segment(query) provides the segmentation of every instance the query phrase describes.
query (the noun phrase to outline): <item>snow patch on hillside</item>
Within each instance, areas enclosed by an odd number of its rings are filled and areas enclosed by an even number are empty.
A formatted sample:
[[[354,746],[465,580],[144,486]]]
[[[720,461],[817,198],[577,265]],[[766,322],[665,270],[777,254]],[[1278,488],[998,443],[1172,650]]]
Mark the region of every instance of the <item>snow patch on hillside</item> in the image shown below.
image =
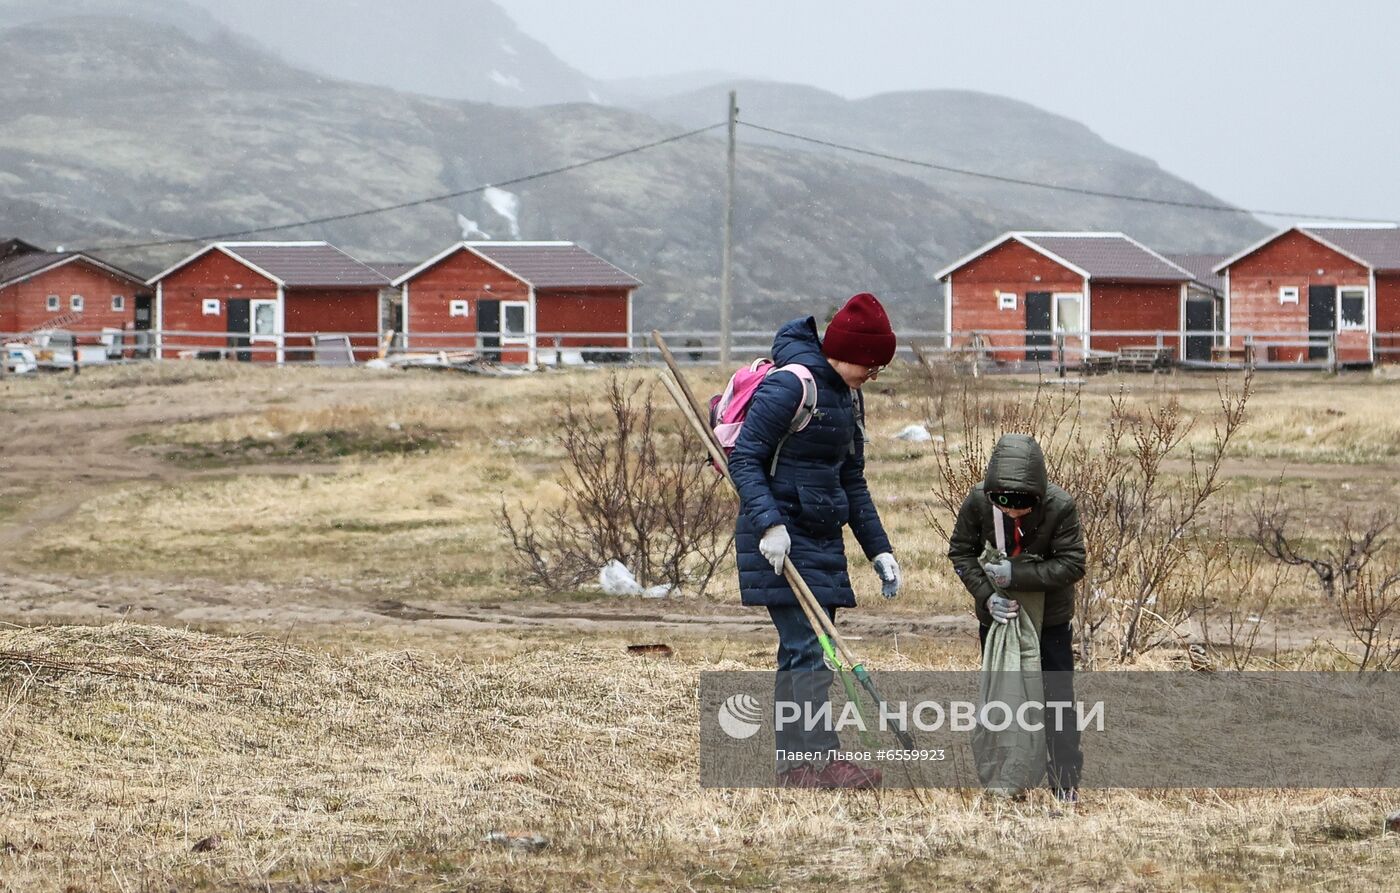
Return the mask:
[[[490,234],[480,229],[477,222],[466,217],[459,212],[456,216],[457,222],[461,230],[463,240],[468,241],[477,236],[487,239],[491,238]]]
[[[524,89],[518,77],[504,74],[498,70],[492,69],[488,75],[491,81],[501,86],[516,90],[524,93]]]
[[[508,222],[512,238],[519,239],[521,233],[518,220],[520,201],[519,196],[509,191],[489,186],[483,193],[483,198],[492,210]]]

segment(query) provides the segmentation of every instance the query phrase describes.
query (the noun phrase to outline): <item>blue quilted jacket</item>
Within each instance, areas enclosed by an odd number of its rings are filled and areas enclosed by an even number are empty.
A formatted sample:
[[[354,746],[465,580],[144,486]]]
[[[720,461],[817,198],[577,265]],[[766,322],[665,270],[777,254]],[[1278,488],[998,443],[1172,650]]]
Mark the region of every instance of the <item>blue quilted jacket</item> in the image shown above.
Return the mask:
[[[786,582],[761,555],[758,545],[763,532],[773,525],[785,524],[792,540],[791,559],[820,602],[826,606],[849,607],[856,603],[849,578],[842,530],[848,524],[868,558],[892,550],[864,477],[864,439],[857,421],[861,403],[823,356],[814,318],[808,317],[787,322],[775,335],[771,357],[777,365],[800,363],[810,369],[817,383],[818,401],[814,417],[802,431],[791,434],[782,445],[775,472],[769,475],[774,453],[786,434],[803,395],[801,383],[793,374],[774,372],[757,389],[730,460],[730,469],[739,491],[740,509],[736,527],[736,552],[742,600],[745,605],[796,605],[796,597]]]

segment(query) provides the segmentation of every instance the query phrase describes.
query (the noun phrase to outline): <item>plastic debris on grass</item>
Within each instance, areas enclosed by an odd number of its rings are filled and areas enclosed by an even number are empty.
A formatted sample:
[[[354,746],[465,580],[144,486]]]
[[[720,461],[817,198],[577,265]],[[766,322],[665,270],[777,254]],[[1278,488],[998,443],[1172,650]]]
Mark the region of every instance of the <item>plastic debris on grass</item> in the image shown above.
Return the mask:
[[[910,424],[894,435],[892,438],[908,442],[920,443],[931,442],[933,438],[929,431],[922,424]]]
[[[644,598],[663,598],[669,595],[672,589],[671,584],[662,584],[644,588],[622,562],[613,559],[601,568],[599,582],[605,594],[616,596],[640,596]]]
[[[489,833],[483,838],[483,842],[521,850],[538,850],[547,847],[549,843],[548,839],[541,834],[527,831],[495,831]]]

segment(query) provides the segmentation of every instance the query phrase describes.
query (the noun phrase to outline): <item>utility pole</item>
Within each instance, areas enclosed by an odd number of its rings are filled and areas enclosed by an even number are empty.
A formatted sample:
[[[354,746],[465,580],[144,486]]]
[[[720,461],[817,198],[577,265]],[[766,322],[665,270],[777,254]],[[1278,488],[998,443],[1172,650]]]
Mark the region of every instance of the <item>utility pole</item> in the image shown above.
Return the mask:
[[[720,335],[719,360],[722,368],[727,369],[731,363],[733,223],[736,157],[737,95],[732,89],[728,96],[728,132],[727,173],[723,230],[721,290],[720,305]]]

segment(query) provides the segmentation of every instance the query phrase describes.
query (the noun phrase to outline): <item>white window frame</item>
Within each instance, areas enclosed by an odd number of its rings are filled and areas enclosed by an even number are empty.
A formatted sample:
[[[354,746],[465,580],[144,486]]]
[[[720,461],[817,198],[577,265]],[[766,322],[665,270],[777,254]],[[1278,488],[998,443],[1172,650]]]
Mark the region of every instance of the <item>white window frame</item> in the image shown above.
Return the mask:
[[[1365,286],[1338,286],[1336,290],[1336,297],[1337,331],[1369,331],[1369,289]],[[1360,324],[1346,323],[1342,311],[1344,291],[1359,294],[1362,308],[1362,319]]]
[[[278,342],[277,328],[279,328],[277,308],[279,303],[276,299],[255,299],[249,301],[249,331],[250,341]],[[267,334],[260,334],[256,332],[257,318],[257,308],[262,305],[270,305],[273,309],[273,333]]]
[[[125,295],[115,294],[111,296],[111,310],[115,312],[125,312]]]
[[[457,317],[470,318],[470,305],[468,300],[462,299],[457,299],[449,301],[449,313],[450,317]]]
[[[1084,335],[1084,309],[1083,294],[1079,292],[1052,293],[1052,330],[1056,332],[1074,336]],[[1059,317],[1059,308],[1061,301],[1074,301],[1080,305],[1080,328],[1073,331],[1063,330]]]
[[[221,303],[218,298],[202,299],[202,314],[206,316],[212,315],[217,316],[221,315]]]
[[[61,297],[56,294],[47,295],[46,302],[46,312],[59,312],[61,308]]]
[[[998,310],[1017,310],[1018,296],[1016,292],[1005,292],[997,291]]]
[[[502,301],[500,304],[499,327],[500,341],[502,345],[529,345],[530,314],[528,301]],[[508,310],[511,306],[523,309],[525,326],[525,334],[518,336],[511,336],[507,334],[507,326]]]
[[[1300,303],[1300,286],[1280,286],[1278,292],[1278,300],[1280,305],[1289,304],[1294,304],[1296,305]]]
[[[79,294],[70,295],[70,310],[73,312],[84,312],[85,301],[83,295]]]

